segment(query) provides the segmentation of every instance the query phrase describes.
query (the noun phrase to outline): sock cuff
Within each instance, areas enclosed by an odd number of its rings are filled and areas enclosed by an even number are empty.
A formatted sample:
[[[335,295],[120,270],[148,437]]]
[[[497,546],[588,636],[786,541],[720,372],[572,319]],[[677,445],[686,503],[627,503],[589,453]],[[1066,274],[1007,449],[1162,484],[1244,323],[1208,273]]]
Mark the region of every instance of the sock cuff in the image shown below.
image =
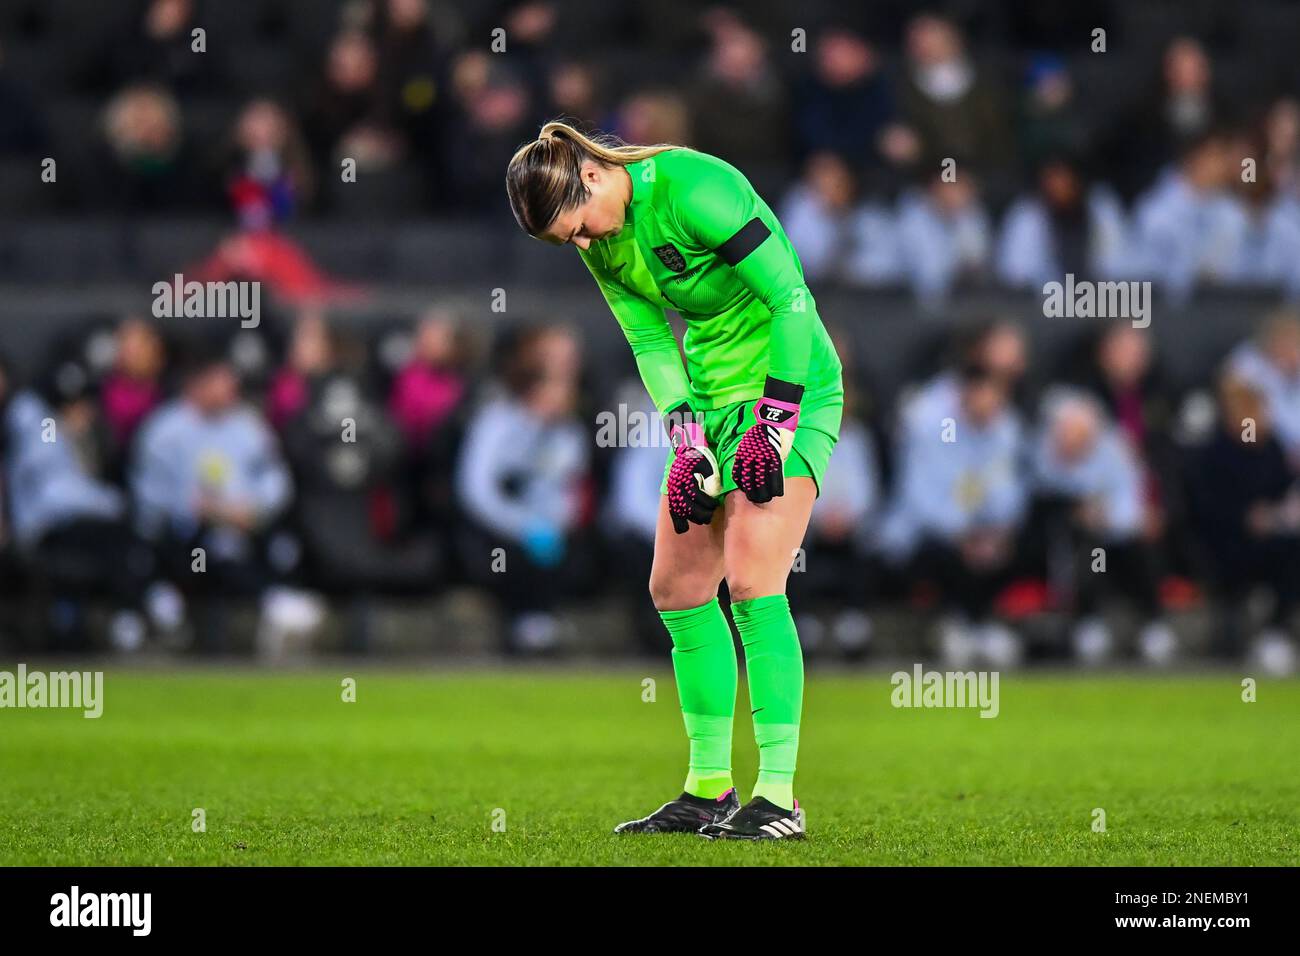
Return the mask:
[[[699,738],[725,741],[725,748],[729,759],[730,754],[730,743],[734,720],[734,713],[730,712],[718,715],[683,712],[683,719],[688,735],[692,739]],[[723,766],[729,770],[730,764],[729,760]]]
[[[715,596],[712,600],[698,607],[688,609],[660,611],[658,612],[665,625],[690,625],[695,622],[711,616],[715,613],[720,613],[720,602]]]
[[[747,623],[752,620],[760,619],[770,614],[789,614],[789,602],[786,594],[774,594],[731,603],[731,609],[733,617],[738,627],[742,627],[742,622]]]

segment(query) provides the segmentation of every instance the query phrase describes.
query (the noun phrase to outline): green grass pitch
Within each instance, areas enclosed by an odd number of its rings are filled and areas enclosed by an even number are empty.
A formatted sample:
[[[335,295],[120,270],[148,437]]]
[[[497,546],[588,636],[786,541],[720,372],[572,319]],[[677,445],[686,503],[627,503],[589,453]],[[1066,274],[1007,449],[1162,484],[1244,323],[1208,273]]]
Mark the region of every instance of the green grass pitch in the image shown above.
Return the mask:
[[[709,843],[693,836],[615,837],[611,826],[677,794],[687,756],[673,682],[667,672],[538,670],[384,671],[340,668],[269,674],[249,670],[107,671],[104,716],[92,721],[73,711],[0,709],[0,864],[614,864],[1078,864],[1295,865],[1300,855],[1300,681],[1260,681],[1256,703],[1242,702],[1239,676],[1231,674],[1166,677],[1002,675],[1000,716],[982,720],[974,710],[894,709],[888,673],[813,673],[809,676],[797,791],[808,812],[810,839],[802,844]],[[757,762],[742,685],[736,732],[736,777],[746,798]],[[341,701],[341,681],[357,680],[356,702]],[[642,701],[645,677],[657,678],[657,702]],[[191,828],[195,808],[205,811],[206,833]],[[1093,830],[1094,808],[1105,810],[1105,833]]]

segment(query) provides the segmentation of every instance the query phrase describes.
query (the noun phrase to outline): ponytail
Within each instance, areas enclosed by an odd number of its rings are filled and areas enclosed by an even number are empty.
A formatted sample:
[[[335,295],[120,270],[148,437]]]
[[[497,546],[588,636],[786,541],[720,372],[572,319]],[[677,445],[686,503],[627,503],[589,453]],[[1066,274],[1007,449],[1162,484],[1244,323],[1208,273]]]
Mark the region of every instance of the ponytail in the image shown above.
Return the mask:
[[[635,145],[625,143],[614,134],[599,134],[589,137],[570,125],[558,120],[544,123],[536,140],[524,145],[514,155],[507,166],[506,185],[512,211],[520,227],[531,236],[536,237],[546,230],[560,213],[582,204],[590,195],[581,178],[581,165],[587,159],[609,167],[623,167],[677,147],[673,144]]]

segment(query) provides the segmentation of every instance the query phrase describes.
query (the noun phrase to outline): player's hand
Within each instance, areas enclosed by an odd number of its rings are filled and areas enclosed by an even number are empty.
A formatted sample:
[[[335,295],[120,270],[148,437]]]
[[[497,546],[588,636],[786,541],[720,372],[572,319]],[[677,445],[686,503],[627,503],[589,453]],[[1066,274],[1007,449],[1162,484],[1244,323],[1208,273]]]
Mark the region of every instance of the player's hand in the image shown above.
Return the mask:
[[[803,387],[768,377],[765,394],[754,406],[755,422],[742,437],[736,452],[732,474],[735,484],[752,503],[764,503],[784,494],[783,465],[792,448]]]
[[[250,531],[256,526],[257,514],[255,509],[252,505],[235,502],[228,502],[209,494],[204,493],[199,496],[197,510],[202,519],[216,526],[223,527],[230,527],[242,532]]]
[[[667,490],[669,511],[676,534],[686,533],[690,524],[707,525],[711,522],[721,492],[721,474],[716,458],[708,447],[702,427],[693,421],[680,421],[671,427],[669,432],[675,456],[668,475]],[[673,414],[682,414],[680,409]]]

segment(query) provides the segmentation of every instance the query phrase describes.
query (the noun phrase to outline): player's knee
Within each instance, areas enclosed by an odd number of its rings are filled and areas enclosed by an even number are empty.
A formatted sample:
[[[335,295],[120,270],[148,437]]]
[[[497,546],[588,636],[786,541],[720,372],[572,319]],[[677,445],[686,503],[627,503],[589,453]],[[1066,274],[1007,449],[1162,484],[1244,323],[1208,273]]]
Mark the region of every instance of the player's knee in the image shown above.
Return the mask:
[[[702,606],[717,596],[718,582],[703,581],[696,575],[670,574],[651,574],[649,589],[652,601],[658,611],[686,610]]]
[[[784,592],[783,584],[744,574],[736,574],[727,576],[728,592],[732,603],[749,600]]]

